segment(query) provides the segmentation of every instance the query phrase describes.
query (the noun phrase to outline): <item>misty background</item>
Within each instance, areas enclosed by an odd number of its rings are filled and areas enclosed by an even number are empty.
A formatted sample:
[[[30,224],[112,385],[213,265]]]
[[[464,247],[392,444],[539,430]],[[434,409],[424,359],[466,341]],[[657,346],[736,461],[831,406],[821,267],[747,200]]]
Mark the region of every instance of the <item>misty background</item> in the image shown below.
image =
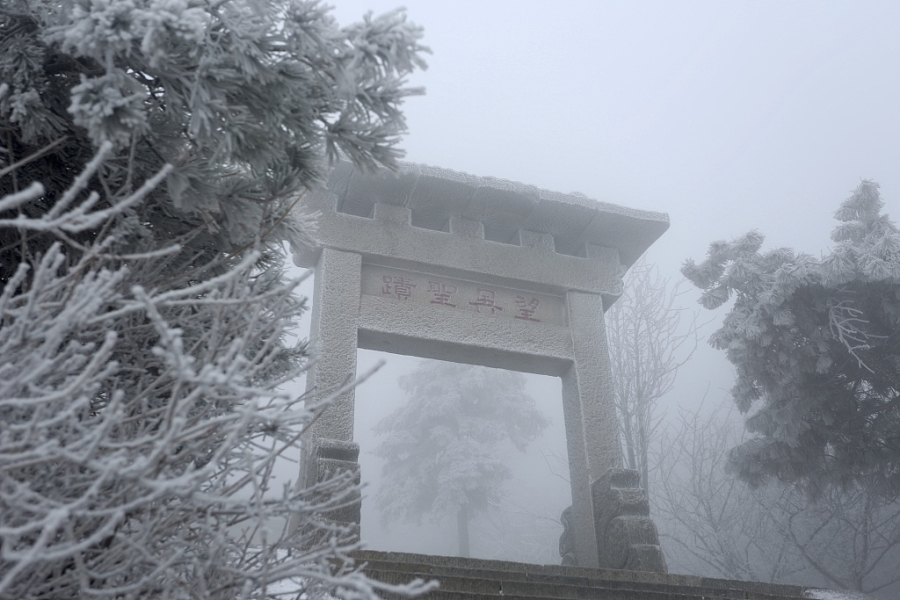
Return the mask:
[[[411,81],[426,88],[426,96],[411,98],[405,106],[409,132],[404,141],[408,161],[523,182],[551,190],[582,193],[593,199],[670,214],[671,228],[645,255],[673,284],[682,278],[678,270],[685,258],[703,259],[710,241],[735,238],[754,228],[766,235],[764,249],[786,246],[817,256],[829,247],[834,211],[863,178],[879,181],[887,213],[897,219],[900,181],[900,2],[562,2],[432,2],[406,0],[409,19],[425,27],[425,42],[433,50],[428,70]],[[570,503],[559,379],[529,375],[528,390],[552,424],[525,454],[508,453],[515,477],[507,488],[508,501],[490,518],[479,518],[472,528],[472,556],[539,562],[558,562],[559,512]],[[364,484],[362,537],[371,548],[442,554],[456,553],[454,521],[383,527],[373,497],[382,464],[371,452],[379,441],[370,428],[407,399],[396,383],[419,359],[359,351],[360,375],[384,359],[385,365],[357,389],[355,428]],[[659,413],[671,420],[682,410],[726,404],[733,371],[723,355],[703,342],[679,373],[674,389],[659,402]],[[334,14],[343,25],[355,21],[369,9],[379,14],[397,7],[398,0],[339,0]],[[695,310],[697,294],[687,286],[679,304],[687,311]],[[716,319],[701,331],[708,336],[726,310],[700,315]],[[296,465],[285,466],[284,481],[296,478]],[[311,279],[299,291],[311,296]],[[300,326],[301,338],[308,330],[308,321]],[[530,518],[534,526],[516,529]]]

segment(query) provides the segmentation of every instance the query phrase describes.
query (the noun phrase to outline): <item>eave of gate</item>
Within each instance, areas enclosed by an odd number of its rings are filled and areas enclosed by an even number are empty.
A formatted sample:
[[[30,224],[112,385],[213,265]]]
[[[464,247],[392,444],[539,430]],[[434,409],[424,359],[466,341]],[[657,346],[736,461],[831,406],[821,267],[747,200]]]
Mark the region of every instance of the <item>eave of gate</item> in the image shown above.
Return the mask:
[[[405,207],[376,204],[373,219],[337,212],[338,196],[332,192],[319,191],[310,194],[305,205],[308,210],[318,211],[316,237],[322,246],[361,254],[365,263],[414,270],[431,271],[430,266],[449,276],[489,281],[512,287],[526,287],[538,292],[561,294],[570,289],[590,293],[617,295],[621,293],[621,278],[623,271],[616,248],[585,244],[585,258],[552,252],[546,234],[524,231],[520,236],[528,245],[515,245],[484,240],[482,223],[459,217],[452,218],[447,232],[414,227],[411,223],[411,210]],[[316,264],[318,250],[309,250],[298,257],[299,266],[310,267]]]

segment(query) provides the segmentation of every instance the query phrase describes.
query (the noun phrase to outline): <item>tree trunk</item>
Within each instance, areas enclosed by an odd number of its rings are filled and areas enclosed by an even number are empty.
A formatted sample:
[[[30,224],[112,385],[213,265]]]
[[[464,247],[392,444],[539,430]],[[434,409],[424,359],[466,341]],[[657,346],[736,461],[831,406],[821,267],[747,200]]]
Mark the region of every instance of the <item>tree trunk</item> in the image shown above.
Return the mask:
[[[462,505],[458,507],[457,515],[459,552],[458,553],[460,557],[470,557],[469,540],[469,517],[467,505]]]
[[[650,421],[652,409],[652,404],[640,397],[640,401],[642,405],[639,414],[638,425],[639,445],[638,443],[639,461],[639,465],[635,468],[639,470],[641,479],[641,486],[649,496],[649,477],[648,453],[650,441],[649,438]]]

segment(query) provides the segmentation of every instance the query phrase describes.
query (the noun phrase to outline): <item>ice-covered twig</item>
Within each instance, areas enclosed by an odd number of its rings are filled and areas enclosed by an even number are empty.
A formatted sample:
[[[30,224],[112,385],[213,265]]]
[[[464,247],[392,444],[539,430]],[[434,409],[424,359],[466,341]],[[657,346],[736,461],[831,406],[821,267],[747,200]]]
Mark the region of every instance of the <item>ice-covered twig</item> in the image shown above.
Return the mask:
[[[862,330],[861,326],[868,324],[867,320],[862,318],[863,311],[850,305],[849,301],[844,300],[829,308],[829,327],[832,334],[846,347],[848,351],[857,361],[860,367],[864,368],[871,372],[874,372],[862,359],[856,352],[871,348],[869,341],[871,336]]]
[[[370,581],[351,564],[348,553],[359,546],[353,534],[323,520],[320,516],[353,500],[356,487],[350,477],[340,476],[306,490],[277,494],[268,486],[277,461],[315,414],[275,384],[305,368],[305,359],[275,344],[302,305],[293,298],[293,284],[264,278],[256,269],[257,253],[250,253],[219,275],[194,285],[173,288],[162,266],[172,250],[132,254],[127,261],[105,250],[111,234],[104,233],[82,246],[53,243],[37,263],[21,264],[9,277],[0,295],[0,463],[3,484],[0,501],[0,596],[47,598],[84,596],[112,597],[137,596],[151,589],[156,597],[178,599],[195,594],[209,598],[274,597],[278,582],[301,578],[310,599],[345,589],[347,597],[375,598],[380,591],[408,595],[428,589],[418,583],[395,588]],[[36,228],[65,229],[64,224],[86,223],[84,205],[70,204],[42,223],[27,221]],[[273,523],[294,520],[304,526],[275,535],[266,533]],[[141,191],[110,207],[107,217],[139,200]],[[343,556],[347,562],[338,574],[328,560]],[[0,228],[18,226],[7,219]]]

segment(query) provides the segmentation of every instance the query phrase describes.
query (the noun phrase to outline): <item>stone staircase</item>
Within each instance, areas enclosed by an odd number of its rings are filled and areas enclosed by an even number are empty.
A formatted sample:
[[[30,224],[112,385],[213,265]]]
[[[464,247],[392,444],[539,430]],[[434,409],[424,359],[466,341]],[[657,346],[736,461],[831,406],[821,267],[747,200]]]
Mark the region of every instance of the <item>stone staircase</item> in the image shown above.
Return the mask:
[[[482,598],[502,598],[506,600],[570,599],[621,600],[789,600],[805,598],[828,598],[825,591],[796,586],[725,580],[659,573],[617,570],[598,570],[567,566],[536,565],[499,561],[373,551],[360,551],[353,554],[354,559],[365,565],[364,570],[370,577],[389,584],[404,584],[416,578],[439,581],[440,588],[423,596],[428,600],[474,600]]]

